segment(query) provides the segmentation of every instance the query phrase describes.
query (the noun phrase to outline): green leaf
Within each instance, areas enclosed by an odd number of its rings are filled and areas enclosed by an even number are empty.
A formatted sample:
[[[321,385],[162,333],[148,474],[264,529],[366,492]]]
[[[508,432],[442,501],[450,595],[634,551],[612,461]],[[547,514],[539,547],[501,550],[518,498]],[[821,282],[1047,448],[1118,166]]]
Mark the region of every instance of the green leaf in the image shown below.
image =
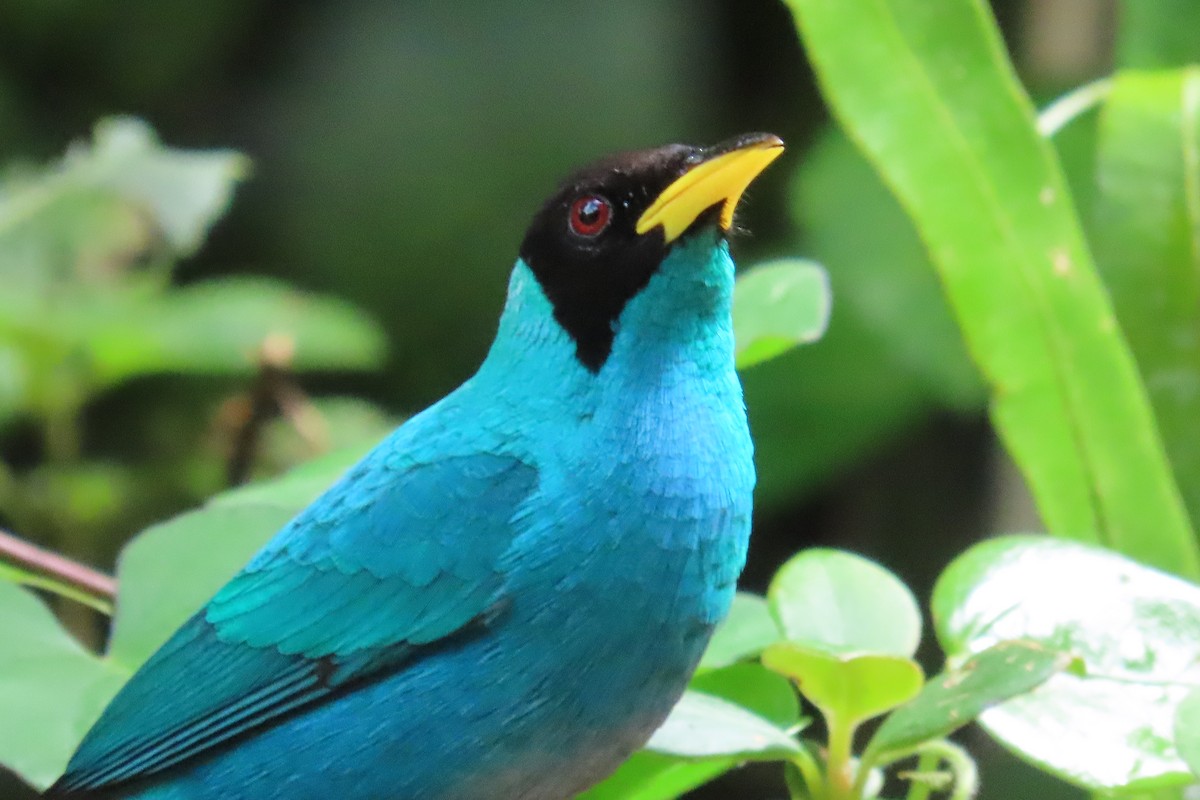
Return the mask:
[[[92,319],[86,330],[80,330],[97,381],[106,386],[134,375],[161,372],[179,372],[217,374],[251,374],[260,368],[262,346],[269,339],[293,354],[288,365],[295,370],[330,369],[341,370],[377,368],[384,356],[385,342],[380,328],[347,303],[331,298],[308,294],[271,280],[238,278],[196,284],[122,308],[111,308],[103,316]]]
[[[1196,776],[1200,777],[1200,687],[1187,695],[1177,708],[1174,725],[1175,745],[1180,756]]]
[[[836,653],[790,642],[782,642],[769,647],[763,654],[762,661],[765,666],[794,680],[806,698],[821,711],[831,726],[853,728],[910,700],[920,691],[924,678],[921,668],[909,658],[880,654]]]
[[[740,762],[736,759],[685,760],[648,751],[640,751],[627,760],[616,772],[604,781],[578,796],[577,800],[675,800],[691,790],[706,783],[734,767]]]
[[[791,730],[801,723],[799,700],[790,682],[784,677],[756,663],[741,663],[696,675],[689,686],[692,690],[733,702],[767,720],[779,728]]]
[[[188,255],[199,246],[208,227],[227,209],[235,185],[247,174],[247,160],[232,151],[182,151],[162,147],[147,124],[131,118],[111,118],[97,123],[92,146],[74,146],[57,166],[44,172],[14,177],[0,185],[0,274],[19,280],[21,285],[69,276],[108,281],[141,253],[152,248],[154,239],[162,236],[177,256]]]
[[[43,603],[28,592],[9,583],[0,583],[0,628],[4,633],[4,645],[0,650],[0,738],[0,764],[41,790],[60,775],[78,742],[126,677],[83,649],[59,624]]]
[[[915,599],[909,589],[886,569],[858,555],[838,550],[815,548],[799,553],[784,564],[773,578],[768,591],[769,606],[788,640],[832,649],[894,655],[907,658],[915,652],[921,636],[921,615]]]
[[[1200,6],[1192,0],[1120,0],[1119,7],[1120,24],[1117,28],[1117,62],[1121,67],[1146,68],[1176,67],[1200,61],[1200,39],[1194,32],[1200,29]]]
[[[737,367],[744,369],[775,357],[798,345],[813,342],[820,338],[828,325],[831,303],[828,277],[824,269],[814,263],[798,259],[783,259],[757,265],[738,276],[733,299],[733,312]]]
[[[1173,744],[1176,707],[1200,682],[1196,643],[1200,640],[1200,587],[1099,548],[1050,538],[1014,536],[991,540],[971,548],[948,567],[935,587],[932,603],[938,636],[951,661],[961,660],[1009,639],[1027,639],[1083,659],[1086,674],[1060,673],[1035,690],[983,712],[979,721],[990,733],[1020,755],[1068,781],[1094,791],[1179,785],[1192,779]]]
[[[1182,70],[1118,73],[1101,116],[1093,223],[1099,266],[1113,297],[1117,317],[1135,355],[1182,494],[1192,518],[1200,519],[1200,420],[1200,246],[1200,66]],[[1158,533],[1148,525],[1143,536],[1152,540]]]
[[[646,744],[646,749],[662,754],[691,759],[701,758],[734,757],[745,760],[782,760],[798,749],[799,745],[788,733],[759,716],[729,701],[689,689],[681,698],[667,719]]]
[[[912,217],[931,254],[972,353],[992,388],[994,423],[1028,481],[1049,529],[1057,534],[1105,542],[1144,561],[1187,575],[1200,575],[1200,555],[1155,426],[1146,393],[1091,260],[1062,172],[1051,146],[1034,129],[1034,111],[1004,54],[1004,44],[982,0],[949,4],[900,4],[892,0],[845,3],[829,0],[788,0],[833,113],[879,170]]]
[[[735,596],[728,615],[715,630],[698,668],[703,671],[725,667],[745,659],[755,657],[767,646],[780,639],[781,633],[764,598],[740,591]]]
[[[1039,686],[1071,661],[1071,657],[1032,642],[1011,641],[999,643],[969,658],[959,666],[951,668],[928,681],[918,696],[892,713],[877,730],[864,752],[863,761],[870,764],[906,753],[926,741],[944,737],[972,721],[987,708]]]

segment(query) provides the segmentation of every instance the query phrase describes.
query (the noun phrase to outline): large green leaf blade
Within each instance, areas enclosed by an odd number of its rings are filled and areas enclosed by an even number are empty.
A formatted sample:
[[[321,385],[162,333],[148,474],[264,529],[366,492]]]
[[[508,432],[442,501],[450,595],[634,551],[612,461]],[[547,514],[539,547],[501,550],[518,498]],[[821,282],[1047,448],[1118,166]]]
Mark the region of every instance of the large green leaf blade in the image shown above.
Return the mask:
[[[1200,519],[1200,385],[1200,66],[1180,70],[1117,73],[1101,116],[1093,222],[1098,264],[1112,294],[1118,319],[1134,353],[1184,499],[1193,520]]]
[[[80,739],[124,681],[126,674],[88,653],[64,631],[45,605],[30,593],[10,583],[0,582],[0,628],[5,634],[0,653],[0,763],[36,787],[45,788],[59,776]]]
[[[1035,132],[1033,110],[1004,55],[1003,42],[982,2],[901,4],[895,0],[789,0],[826,96],[838,118],[887,180],[916,223],[930,251],[974,358],[992,387],[994,422],[1029,482],[1049,529],[1063,536],[1102,541],[1147,562],[1188,575],[1200,575],[1200,555],[1153,420],[1146,394],[1086,247],[1060,167],[1049,144]]]
[[[937,634],[952,664],[1007,640],[1026,639],[1078,657],[1084,666],[1083,674],[1059,673],[1030,693],[984,711],[979,721],[994,736],[1023,757],[1071,782],[1093,791],[1180,785],[1193,780],[1173,744],[1176,707],[1200,682],[1200,661],[1195,657],[1200,636],[1200,587],[1100,548],[1046,537],[1015,536],[992,540],[974,547],[954,561],[937,581],[932,602]]]

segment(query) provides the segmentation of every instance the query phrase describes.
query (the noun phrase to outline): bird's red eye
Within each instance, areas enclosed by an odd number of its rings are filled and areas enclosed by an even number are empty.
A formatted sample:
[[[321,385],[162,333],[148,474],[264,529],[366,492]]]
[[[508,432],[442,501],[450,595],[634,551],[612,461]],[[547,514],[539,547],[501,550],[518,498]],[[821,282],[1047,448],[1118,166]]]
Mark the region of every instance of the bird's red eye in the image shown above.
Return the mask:
[[[609,222],[611,215],[611,204],[603,197],[594,194],[581,196],[572,203],[569,220],[571,230],[578,235],[588,237],[595,237],[605,229]]]

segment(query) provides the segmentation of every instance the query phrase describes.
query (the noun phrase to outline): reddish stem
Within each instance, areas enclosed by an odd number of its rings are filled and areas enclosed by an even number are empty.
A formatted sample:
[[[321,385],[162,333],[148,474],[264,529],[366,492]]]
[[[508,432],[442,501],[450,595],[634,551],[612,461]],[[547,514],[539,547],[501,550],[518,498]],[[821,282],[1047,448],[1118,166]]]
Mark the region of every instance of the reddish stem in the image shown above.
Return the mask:
[[[0,560],[71,585],[90,595],[115,602],[117,591],[117,582],[115,578],[48,550],[43,549],[10,534],[0,529]]]

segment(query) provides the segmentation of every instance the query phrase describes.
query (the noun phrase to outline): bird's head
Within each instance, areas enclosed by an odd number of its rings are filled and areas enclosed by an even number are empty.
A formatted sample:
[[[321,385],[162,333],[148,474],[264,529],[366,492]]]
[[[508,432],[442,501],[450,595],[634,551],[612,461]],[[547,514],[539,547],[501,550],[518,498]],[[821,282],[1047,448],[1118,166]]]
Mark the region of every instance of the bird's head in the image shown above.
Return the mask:
[[[724,236],[732,226],[734,210],[746,187],[783,151],[783,141],[771,134],[747,134],[711,147],[676,145],[609,156],[569,176],[536,214],[524,238],[504,315],[519,327],[528,329],[536,317],[550,317],[573,349],[574,359],[589,373],[598,374],[626,339],[633,348],[674,336],[695,338],[706,319],[727,329],[733,270]]]

